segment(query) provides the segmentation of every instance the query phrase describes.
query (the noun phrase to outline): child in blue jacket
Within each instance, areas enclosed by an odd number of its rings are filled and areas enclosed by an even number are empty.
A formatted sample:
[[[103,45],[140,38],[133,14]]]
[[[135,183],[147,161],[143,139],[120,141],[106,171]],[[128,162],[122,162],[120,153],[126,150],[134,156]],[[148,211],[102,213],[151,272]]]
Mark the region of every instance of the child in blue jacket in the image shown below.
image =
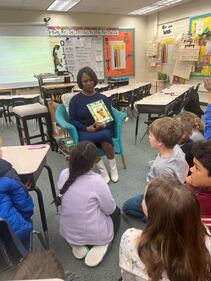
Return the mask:
[[[32,229],[32,225],[30,219],[33,214],[33,209],[34,205],[31,197],[23,185],[20,181],[16,171],[15,171],[10,163],[5,160],[0,159],[0,217],[6,219],[9,224],[16,234],[22,241],[27,240]],[[1,147],[0,149],[0,158],[1,156]]]
[[[204,85],[205,87],[208,91],[208,104],[207,109],[205,113],[205,130],[204,135],[206,140],[207,140],[211,139],[211,78],[207,79],[206,78]]]

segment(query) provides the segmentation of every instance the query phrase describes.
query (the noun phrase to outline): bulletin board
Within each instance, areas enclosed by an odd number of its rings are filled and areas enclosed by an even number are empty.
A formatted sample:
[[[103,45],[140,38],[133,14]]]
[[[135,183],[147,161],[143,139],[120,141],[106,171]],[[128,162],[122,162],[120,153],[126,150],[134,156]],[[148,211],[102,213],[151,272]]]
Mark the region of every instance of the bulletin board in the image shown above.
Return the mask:
[[[196,41],[200,47],[199,57],[198,60],[195,65],[195,70],[192,74],[193,77],[210,77],[211,73],[211,13],[210,13],[208,14],[207,14],[191,18],[190,19],[190,31],[194,36]]]
[[[104,36],[104,52],[105,72],[105,77],[126,76],[134,75],[134,29],[120,29],[118,35],[112,35]]]
[[[78,70],[84,67],[89,66],[96,72],[98,79],[104,79],[103,49],[103,43],[102,36],[85,36],[83,37],[56,37],[50,38],[50,42],[54,63],[55,72],[62,71],[69,71],[72,75],[74,80],[76,81]],[[59,46],[57,50],[55,51],[56,46]],[[58,59],[58,64],[54,61]]]

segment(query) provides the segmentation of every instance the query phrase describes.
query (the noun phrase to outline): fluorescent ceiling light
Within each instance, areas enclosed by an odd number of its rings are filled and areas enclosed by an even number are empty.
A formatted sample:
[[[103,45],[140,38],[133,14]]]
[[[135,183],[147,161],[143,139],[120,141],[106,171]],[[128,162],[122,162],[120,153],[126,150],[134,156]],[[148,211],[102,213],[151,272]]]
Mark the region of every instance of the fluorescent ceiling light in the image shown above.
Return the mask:
[[[159,10],[168,6],[173,5],[179,2],[184,1],[182,0],[161,0],[159,1],[158,1],[148,6],[146,6],[144,7],[129,13],[130,14],[137,15],[148,14],[153,12],[157,10]]]
[[[73,7],[79,2],[81,1],[79,0],[55,0],[50,6],[47,10],[54,11],[67,11]]]

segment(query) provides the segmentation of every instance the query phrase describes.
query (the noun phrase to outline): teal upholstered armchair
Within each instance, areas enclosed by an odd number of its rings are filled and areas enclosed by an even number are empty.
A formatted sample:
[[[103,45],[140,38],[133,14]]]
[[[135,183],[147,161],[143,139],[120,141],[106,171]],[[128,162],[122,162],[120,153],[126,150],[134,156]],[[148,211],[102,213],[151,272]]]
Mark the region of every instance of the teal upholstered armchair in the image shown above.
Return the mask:
[[[123,166],[126,170],[126,161],[124,156],[124,152],[122,142],[122,129],[123,121],[124,121],[126,117],[126,113],[125,112],[121,112],[117,110],[113,107],[112,110],[115,122],[115,133],[113,139],[115,154],[120,155],[121,155]],[[62,105],[59,105],[56,111],[56,120],[59,125],[68,132],[68,133],[72,138],[76,145],[79,141],[78,134],[76,129],[74,125],[70,124],[68,118],[68,114],[64,105],[65,104],[60,104]],[[102,157],[104,154],[103,152],[100,148],[99,153]]]

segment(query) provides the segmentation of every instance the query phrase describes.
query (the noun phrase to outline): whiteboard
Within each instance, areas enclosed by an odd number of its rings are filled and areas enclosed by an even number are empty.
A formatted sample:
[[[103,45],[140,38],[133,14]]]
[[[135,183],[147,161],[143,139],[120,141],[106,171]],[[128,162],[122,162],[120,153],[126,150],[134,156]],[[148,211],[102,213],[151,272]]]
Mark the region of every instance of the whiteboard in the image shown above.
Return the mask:
[[[0,84],[20,83],[21,84],[25,83],[27,84],[31,82],[33,83],[38,80],[32,76],[35,74],[50,72],[54,72],[54,68],[49,39],[47,28],[46,26],[23,26],[0,26]]]
[[[50,37],[51,47],[52,52],[56,45],[60,46],[59,50],[57,51],[57,55],[60,65],[57,65],[58,71],[64,71],[66,70],[72,73],[76,82],[78,71],[83,67],[88,66],[92,68],[96,72],[98,79],[104,79],[104,73],[103,50],[103,43],[102,36],[82,36],[80,37]]]

